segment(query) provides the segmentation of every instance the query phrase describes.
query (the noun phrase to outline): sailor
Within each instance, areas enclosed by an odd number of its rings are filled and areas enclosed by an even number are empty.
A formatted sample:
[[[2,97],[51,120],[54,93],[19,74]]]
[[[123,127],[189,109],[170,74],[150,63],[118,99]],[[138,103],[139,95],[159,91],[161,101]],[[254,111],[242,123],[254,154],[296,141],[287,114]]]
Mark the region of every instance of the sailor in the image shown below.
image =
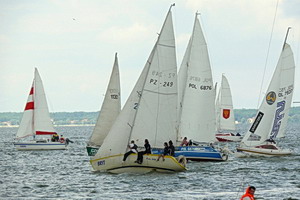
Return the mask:
[[[251,186],[247,188],[244,195],[242,196],[240,200],[254,200],[254,195],[256,188],[253,186]]]
[[[130,154],[135,153],[137,153],[137,146],[134,142],[134,140],[132,140],[130,144],[129,143],[128,147],[130,150],[126,153],[124,154],[123,161],[124,162]]]
[[[57,142],[59,139],[59,135],[56,133],[54,133],[51,139],[52,142]]]
[[[157,160],[158,162],[161,157],[163,158],[163,161],[165,161],[164,157],[167,155],[169,155],[169,147],[167,142],[164,142],[164,149],[163,154],[159,155]]]
[[[149,143],[148,139],[145,139],[145,145],[144,143],[145,151],[138,152],[138,156],[136,161],[134,162],[141,164],[142,164],[143,160],[143,155],[146,154],[151,154],[151,147]]]
[[[169,154],[172,156],[176,155],[175,154],[175,146],[174,148],[173,143],[171,139],[169,142]]]
[[[180,146],[188,146],[189,142],[188,144],[187,137],[184,137],[183,141],[181,142]]]
[[[62,134],[59,140],[59,142],[64,143],[65,142],[65,138],[63,136]]]

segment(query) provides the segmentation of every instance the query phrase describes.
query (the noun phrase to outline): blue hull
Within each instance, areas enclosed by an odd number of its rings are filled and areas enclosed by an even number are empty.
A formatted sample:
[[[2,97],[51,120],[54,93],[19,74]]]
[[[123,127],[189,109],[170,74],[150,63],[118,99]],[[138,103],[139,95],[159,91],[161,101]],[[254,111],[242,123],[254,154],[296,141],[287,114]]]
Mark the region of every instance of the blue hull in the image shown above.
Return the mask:
[[[200,161],[223,161],[227,160],[228,156],[229,155],[224,154],[213,148],[209,146],[189,146],[185,147],[176,147],[175,152],[175,157],[177,157],[181,155],[185,156],[187,160]]]
[[[176,147],[175,150],[175,157],[183,156],[186,157],[187,160],[198,161],[226,161],[228,157],[228,155],[220,152],[210,146],[188,146],[186,147]],[[152,153],[155,154],[162,154],[163,150],[161,149],[152,149]]]

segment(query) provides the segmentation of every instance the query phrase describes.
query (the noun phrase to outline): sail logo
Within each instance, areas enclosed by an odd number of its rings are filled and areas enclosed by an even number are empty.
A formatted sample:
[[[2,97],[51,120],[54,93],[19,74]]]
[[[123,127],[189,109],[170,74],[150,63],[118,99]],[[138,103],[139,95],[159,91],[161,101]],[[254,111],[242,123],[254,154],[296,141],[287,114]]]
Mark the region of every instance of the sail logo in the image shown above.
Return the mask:
[[[223,109],[223,118],[228,119],[230,116],[230,109]]]
[[[251,127],[249,131],[252,133],[254,133],[259,125],[264,115],[264,113],[260,112],[257,114],[257,116]]]
[[[267,104],[272,105],[276,100],[276,93],[272,91],[268,93],[266,97],[266,100]]]
[[[276,136],[277,136],[281,125],[281,121],[284,117],[284,113],[280,113],[283,111],[284,111],[285,105],[285,101],[282,101],[277,103],[277,109],[275,115],[274,121],[272,129],[270,136],[271,139],[276,138]]]

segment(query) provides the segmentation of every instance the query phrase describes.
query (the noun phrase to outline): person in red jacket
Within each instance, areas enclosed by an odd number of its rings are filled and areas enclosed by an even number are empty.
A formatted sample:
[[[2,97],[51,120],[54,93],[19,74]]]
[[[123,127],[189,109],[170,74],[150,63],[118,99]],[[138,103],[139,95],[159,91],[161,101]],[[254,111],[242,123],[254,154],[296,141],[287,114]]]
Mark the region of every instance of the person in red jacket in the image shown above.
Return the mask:
[[[256,188],[253,186],[251,186],[247,188],[244,195],[242,196],[240,200],[256,200],[254,199],[254,195]]]

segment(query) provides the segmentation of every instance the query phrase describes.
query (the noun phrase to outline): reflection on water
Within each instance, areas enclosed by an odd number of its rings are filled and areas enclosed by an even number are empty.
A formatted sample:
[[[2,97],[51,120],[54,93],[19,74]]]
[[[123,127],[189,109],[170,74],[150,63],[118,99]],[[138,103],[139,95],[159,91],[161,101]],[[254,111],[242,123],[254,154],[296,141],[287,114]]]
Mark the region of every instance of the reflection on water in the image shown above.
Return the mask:
[[[58,132],[74,141],[68,150],[62,151],[16,151],[13,147],[12,142],[18,128],[0,128],[1,137],[0,142],[1,162],[0,185],[0,199],[201,199],[210,200],[221,199],[232,200],[239,199],[248,183],[257,187],[256,196],[262,199],[300,199],[300,150],[298,141],[300,125],[289,127],[287,137],[279,145],[293,149],[295,153],[293,156],[277,158],[235,158],[231,156],[227,162],[188,162],[188,172],[170,174],[152,173],[143,175],[127,174],[116,175],[104,173],[93,172],[85,149],[85,145],[94,127],[56,127]],[[235,144],[229,144],[229,148],[234,150]]]

